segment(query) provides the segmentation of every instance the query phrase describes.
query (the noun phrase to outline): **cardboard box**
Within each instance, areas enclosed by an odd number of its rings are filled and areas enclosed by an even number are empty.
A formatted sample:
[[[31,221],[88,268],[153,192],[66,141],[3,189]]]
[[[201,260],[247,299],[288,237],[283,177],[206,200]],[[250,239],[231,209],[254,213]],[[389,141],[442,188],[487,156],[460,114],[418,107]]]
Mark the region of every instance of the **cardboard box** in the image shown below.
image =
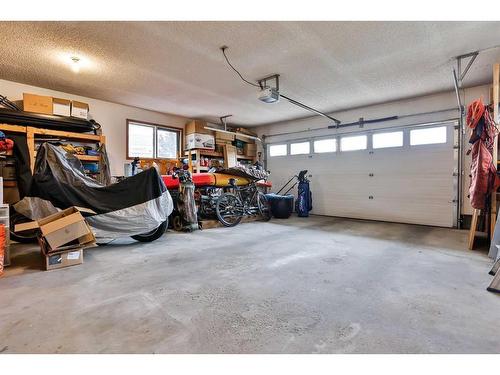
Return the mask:
[[[199,148],[215,150],[215,139],[213,135],[195,133],[186,135],[186,149],[192,149]]]
[[[255,157],[257,154],[257,145],[255,144],[250,144],[248,143],[244,145],[244,154],[247,156]]]
[[[56,269],[63,268],[76,265],[83,263],[83,249],[82,248],[78,249],[74,249],[63,251],[55,252],[48,254],[43,255],[45,262],[45,270],[51,270]]]
[[[89,106],[87,103],[80,102],[76,101],[72,101],[71,104],[71,117],[81,118],[86,120],[88,118]]]
[[[206,129],[205,130],[205,126],[207,126],[207,122],[200,120],[193,120],[188,123],[187,123],[185,127],[185,131],[186,135],[191,134],[203,134],[214,135],[214,131]]]
[[[256,152],[257,148],[257,146],[256,144],[246,143],[244,146],[245,155],[246,153],[248,156],[248,152]]]
[[[67,117],[71,116],[71,101],[66,99],[57,98],[53,98],[53,113],[54,115],[67,116]]]
[[[26,93],[23,93],[23,111],[30,112],[53,115],[53,98],[49,96],[44,96]]]
[[[229,145],[225,145],[224,148],[224,160],[225,162],[224,167],[227,168],[235,167],[237,164],[237,154],[236,147]]]
[[[21,232],[27,230],[39,229],[40,233],[38,239],[42,252],[46,255],[54,252],[70,250],[96,246],[95,238],[91,229],[81,214],[83,212],[96,213],[88,209],[76,207],[71,207],[67,209],[38,220],[26,223],[18,224],[15,227],[15,232]]]
[[[215,135],[216,139],[224,140],[227,141],[231,142],[235,140],[235,136],[236,135],[223,132],[215,132]]]

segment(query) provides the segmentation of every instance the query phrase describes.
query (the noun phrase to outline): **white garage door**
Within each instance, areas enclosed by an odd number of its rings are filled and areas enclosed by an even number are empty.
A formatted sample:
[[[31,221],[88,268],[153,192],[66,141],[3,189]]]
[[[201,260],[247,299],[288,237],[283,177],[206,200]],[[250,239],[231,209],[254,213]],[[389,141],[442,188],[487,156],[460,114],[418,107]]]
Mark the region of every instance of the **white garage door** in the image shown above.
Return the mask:
[[[455,210],[455,180],[456,164],[454,146],[454,122],[446,122],[430,126],[367,132],[359,132],[337,136],[268,145],[267,156],[267,166],[270,171],[275,191],[293,175],[304,169],[309,171],[313,196],[313,214],[450,227],[454,226]]]

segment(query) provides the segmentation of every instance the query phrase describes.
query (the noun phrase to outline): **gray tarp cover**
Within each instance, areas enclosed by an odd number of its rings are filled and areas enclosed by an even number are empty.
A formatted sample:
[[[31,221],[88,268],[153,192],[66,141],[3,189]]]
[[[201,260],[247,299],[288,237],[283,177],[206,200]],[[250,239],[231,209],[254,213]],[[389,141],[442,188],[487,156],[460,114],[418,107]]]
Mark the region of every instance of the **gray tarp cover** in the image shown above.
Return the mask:
[[[167,219],[173,209],[172,199],[156,169],[151,168],[118,183],[105,186],[85,175],[81,162],[75,157],[65,151],[60,147],[47,143],[43,143],[38,150],[33,180],[29,194],[14,206],[16,211],[32,219],[39,219],[59,210],[74,206],[89,208],[95,211],[95,215],[86,215],[86,219],[92,227],[97,237],[110,239],[146,233],[156,228]]]

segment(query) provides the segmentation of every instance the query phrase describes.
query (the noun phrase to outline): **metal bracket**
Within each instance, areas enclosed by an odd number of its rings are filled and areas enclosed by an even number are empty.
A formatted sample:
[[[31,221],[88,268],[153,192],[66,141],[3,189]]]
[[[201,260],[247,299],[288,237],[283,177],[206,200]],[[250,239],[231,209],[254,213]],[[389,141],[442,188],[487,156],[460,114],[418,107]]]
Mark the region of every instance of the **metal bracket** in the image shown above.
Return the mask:
[[[232,115],[225,115],[227,116],[222,116],[218,118],[220,119],[222,126],[223,124],[224,130],[225,131],[227,131],[227,123],[226,119],[230,117],[232,117]]]
[[[472,65],[477,57],[479,53],[479,51],[475,51],[467,54],[461,55],[456,57],[457,63],[458,76],[460,85],[459,87],[461,88],[462,83]],[[463,61],[468,58],[470,58],[464,70],[462,72],[462,61]]]
[[[274,87],[279,93],[279,74],[274,74],[261,79],[260,79],[257,81],[261,89],[264,89],[265,87],[269,87],[267,85],[267,81],[270,80],[274,80]]]
[[[463,82],[472,65],[479,54],[479,51],[475,51],[467,54],[456,56],[457,65],[457,69],[453,68],[453,76],[455,91],[460,112],[462,116],[465,114],[465,110],[464,106],[461,101],[460,94],[460,90],[463,86]],[[467,64],[462,71],[462,63],[468,60]]]

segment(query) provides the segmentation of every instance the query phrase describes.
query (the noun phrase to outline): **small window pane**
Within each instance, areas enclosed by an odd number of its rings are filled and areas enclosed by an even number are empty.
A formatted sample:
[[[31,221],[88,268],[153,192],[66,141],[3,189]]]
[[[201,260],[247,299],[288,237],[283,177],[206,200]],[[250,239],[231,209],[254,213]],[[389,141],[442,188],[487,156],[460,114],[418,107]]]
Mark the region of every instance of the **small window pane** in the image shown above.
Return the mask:
[[[336,148],[337,144],[336,139],[321,139],[323,140],[318,140],[314,141],[314,151],[315,153],[319,153],[336,152]]]
[[[345,137],[341,138],[341,151],[346,151],[363,150],[367,148],[367,137],[366,135],[363,135],[359,136],[355,136]]]
[[[403,147],[403,131],[398,131],[394,132],[378,133],[373,135],[373,148],[376,149],[380,148],[397,147]]]
[[[154,127],[129,123],[128,145],[129,151],[129,156],[133,157],[154,158]]]
[[[292,143],[290,146],[290,154],[292,155],[305,154],[309,154],[310,150],[310,142],[301,142],[299,143]]]
[[[167,130],[159,128],[157,128],[157,158],[164,158],[173,159],[177,158],[178,151],[177,148],[177,132]]]
[[[269,149],[269,153],[271,157],[276,156],[283,156],[287,155],[287,145],[285,144],[282,144],[278,145],[270,145]]]
[[[441,127],[437,127],[420,129],[415,129],[410,131],[410,145],[416,145],[433,144],[446,143],[447,133],[447,129],[445,125]]]

